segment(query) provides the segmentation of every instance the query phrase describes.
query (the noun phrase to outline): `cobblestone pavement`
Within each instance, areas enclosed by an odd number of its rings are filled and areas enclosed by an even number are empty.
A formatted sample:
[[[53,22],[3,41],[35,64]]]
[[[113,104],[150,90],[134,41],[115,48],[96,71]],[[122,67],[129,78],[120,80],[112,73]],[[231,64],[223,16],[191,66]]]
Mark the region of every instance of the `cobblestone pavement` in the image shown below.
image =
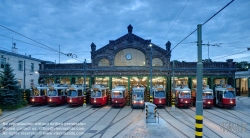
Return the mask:
[[[195,107],[191,107],[186,109],[175,108],[173,111],[171,107],[156,109],[160,116],[159,123],[150,123],[146,123],[146,118],[145,111],[140,109],[133,109],[129,106],[125,106],[124,108],[113,108],[109,106],[105,106],[100,108],[92,108],[91,106],[85,107],[68,107],[68,105],[64,105],[55,107],[46,106],[28,106],[25,108],[14,111],[3,111],[2,117],[0,115],[0,138],[7,138],[66,138],[70,137],[77,138],[91,138],[89,137],[98,138],[100,137],[105,138],[109,138],[113,137],[118,138],[172,138],[195,137]],[[224,137],[229,138],[233,138],[237,137],[248,138],[250,135],[250,97],[237,97],[237,104],[235,108],[231,109],[218,108],[206,109],[203,110],[203,137],[205,138],[209,137],[218,138]]]
[[[128,134],[123,137],[126,138],[163,138],[167,137],[172,138],[178,138],[167,126],[164,120],[160,119],[159,123],[145,123],[145,121],[140,121],[135,127],[135,128],[130,131],[129,132]]]

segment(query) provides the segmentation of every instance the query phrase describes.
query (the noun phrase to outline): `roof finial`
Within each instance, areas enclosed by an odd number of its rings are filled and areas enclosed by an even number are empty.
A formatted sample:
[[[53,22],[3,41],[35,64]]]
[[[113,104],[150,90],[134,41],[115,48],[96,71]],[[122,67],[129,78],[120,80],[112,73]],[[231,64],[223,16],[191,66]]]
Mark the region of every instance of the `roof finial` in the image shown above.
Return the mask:
[[[127,26],[128,30],[128,33],[132,33],[133,28],[131,24],[129,24],[128,28]]]

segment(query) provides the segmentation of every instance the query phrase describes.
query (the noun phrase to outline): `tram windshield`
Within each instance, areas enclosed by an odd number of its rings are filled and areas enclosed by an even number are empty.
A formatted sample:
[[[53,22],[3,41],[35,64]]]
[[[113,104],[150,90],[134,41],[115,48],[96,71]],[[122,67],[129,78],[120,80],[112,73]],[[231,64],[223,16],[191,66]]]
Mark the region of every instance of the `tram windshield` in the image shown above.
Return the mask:
[[[144,97],[143,92],[144,91],[137,90],[135,91],[133,91],[133,99],[142,99]]]
[[[31,92],[31,96],[39,96],[39,90],[35,89],[34,88]]]
[[[55,90],[49,90],[48,92],[48,96],[57,96],[57,91]]]
[[[116,91],[112,92],[112,98],[122,98],[123,96],[122,97],[122,92],[120,91]]]
[[[73,97],[77,97],[78,94],[76,90],[69,90],[67,94],[67,96]]]
[[[101,97],[101,91],[92,91],[91,97]]]
[[[155,97],[166,97],[165,94],[165,92],[163,91],[156,91],[155,93]]]
[[[213,99],[213,93],[211,92],[204,92],[203,95],[203,99]]]
[[[191,93],[187,91],[182,91],[184,92],[180,92],[179,97],[182,98],[191,98]]]
[[[224,97],[227,98],[235,98],[234,91],[225,91],[224,93]]]

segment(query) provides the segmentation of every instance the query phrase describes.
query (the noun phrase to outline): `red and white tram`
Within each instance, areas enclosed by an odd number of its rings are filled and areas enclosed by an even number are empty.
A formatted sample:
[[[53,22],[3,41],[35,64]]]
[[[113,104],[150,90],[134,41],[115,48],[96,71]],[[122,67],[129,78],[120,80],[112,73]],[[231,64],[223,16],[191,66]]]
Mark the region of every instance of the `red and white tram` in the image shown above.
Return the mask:
[[[68,90],[67,93],[67,102],[70,106],[74,106],[81,105],[83,104],[84,96],[85,96],[84,93],[84,87],[81,85],[71,85]],[[86,88],[87,90],[87,87]]]
[[[205,108],[212,108],[214,104],[213,99],[214,101],[213,90],[209,88],[209,85],[208,85],[205,87],[204,85],[202,94],[203,106]],[[193,96],[194,106],[196,103],[196,96],[197,88],[194,88],[193,90],[194,94],[193,92]]]
[[[131,97],[132,101],[131,106],[133,109],[136,108],[140,108],[144,109],[145,108],[145,104],[144,100],[146,88],[143,86],[136,86],[132,88],[132,95]]]
[[[154,104],[159,107],[161,106],[162,107],[166,106],[166,92],[163,86],[161,84],[160,86],[154,87],[153,88],[153,97],[154,95],[153,99],[154,97],[153,102]]]
[[[49,88],[47,101],[49,105],[58,105],[63,104],[67,102],[67,98],[66,93],[65,95],[67,88],[68,90],[68,86],[66,85],[55,85],[53,86],[52,86]]]
[[[218,85],[215,87],[214,96],[215,103],[217,106],[224,107],[228,107],[232,108],[236,106],[235,91],[235,87],[234,89],[231,85],[227,85],[223,84],[225,85],[221,84],[223,85]]]
[[[183,86],[178,86],[173,90],[175,94],[175,105],[178,107],[190,107],[191,105],[191,91],[188,87],[187,85]]]
[[[111,99],[112,97],[111,104],[113,106],[117,106],[122,107],[126,105],[128,97],[128,93],[126,88],[123,86],[116,86],[113,90],[112,88],[111,95]]]
[[[47,104],[47,92],[49,88],[47,85],[42,84],[31,88],[30,95],[30,102],[32,105],[36,105]]]
[[[109,89],[104,85],[100,84],[96,84],[94,85],[93,86],[91,92],[91,99],[90,101],[93,106],[102,106],[107,104],[108,98],[107,94]]]

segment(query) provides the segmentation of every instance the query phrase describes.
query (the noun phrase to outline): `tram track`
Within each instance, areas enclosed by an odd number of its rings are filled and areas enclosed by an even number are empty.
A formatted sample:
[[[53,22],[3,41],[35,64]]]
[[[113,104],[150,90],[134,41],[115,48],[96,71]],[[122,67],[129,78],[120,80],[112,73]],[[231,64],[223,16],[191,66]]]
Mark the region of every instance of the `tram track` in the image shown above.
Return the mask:
[[[238,101],[242,104],[239,106],[236,107],[243,109],[242,108],[244,107],[240,106],[242,105],[248,109],[250,109],[250,106],[250,105],[245,105],[247,104],[243,103],[243,100],[247,100],[245,99],[241,100],[239,99],[244,97],[238,97]],[[245,111],[237,110],[239,112],[245,115],[250,116],[250,110],[249,111]],[[238,103],[237,105],[239,105]],[[244,109],[244,110],[245,110],[246,109]],[[245,113],[246,112],[248,113]]]
[[[102,108],[103,107],[99,108],[95,110],[88,115],[83,118],[74,125],[73,125],[65,132],[61,135],[58,137],[60,138],[66,133],[72,129],[72,128],[76,126],[76,124],[78,124],[82,121],[87,118],[91,115],[93,114]],[[94,108],[89,108],[92,109]],[[40,136],[39,138],[41,138]],[[72,119],[72,118],[71,117],[71,119]],[[49,132],[50,132],[50,131],[49,130]]]
[[[216,124],[220,127],[222,126],[218,123],[207,117],[203,116],[203,117],[212,122]],[[226,130],[241,138],[243,137],[241,136],[236,133],[229,130],[227,129],[229,128],[225,128]],[[196,112],[196,111],[191,108],[190,109],[191,111]],[[223,119],[225,118],[223,118],[219,116],[214,114],[214,115]],[[231,121],[228,120],[230,123]],[[206,111],[206,110],[205,109],[205,111]],[[226,120],[228,119],[225,119]]]
[[[64,115],[64,114],[73,110],[74,109],[76,108],[72,108],[72,109],[66,111],[56,116],[47,123],[48,124],[49,124],[54,120],[60,116]],[[29,138],[32,138],[41,130],[39,130],[35,132],[36,133]],[[49,131],[44,134],[46,134],[51,131],[49,129]],[[44,135],[40,135],[40,137],[38,138],[40,138]],[[63,109],[68,109],[68,107],[67,107]],[[41,126],[43,127],[47,126],[45,125]],[[59,126],[59,125],[58,124],[58,126]]]
[[[138,119],[142,114],[144,110],[143,108],[142,111],[142,112],[128,124],[114,135],[113,137],[112,135],[112,138],[116,137],[118,135],[130,125]]]
[[[191,126],[185,123],[178,118],[173,115],[165,108],[164,108],[167,113],[174,118],[183,124],[187,126],[193,130],[195,131],[194,126]],[[204,136],[209,138],[209,136],[208,136],[204,134],[203,133]]]
[[[178,131],[184,135],[184,136],[189,137],[188,135],[187,135],[179,129],[173,125],[173,124],[168,121],[167,122],[167,118],[166,120],[163,116],[160,115],[161,118],[170,125]]]
[[[13,124],[19,123],[24,120],[30,117],[43,112],[46,111],[53,109],[54,108],[48,108],[50,109],[43,110],[37,113],[35,113],[24,118],[16,122],[12,122],[22,116],[23,114],[20,115],[14,118],[11,119],[15,119],[10,122],[8,122],[8,125],[5,125],[4,128],[8,129],[13,126],[15,125]],[[0,134],[1,133],[5,131],[2,127],[0,130]],[[8,120],[10,120],[9,118]]]
[[[34,111],[46,108],[47,107],[37,107],[39,108],[32,109],[26,112],[21,114],[14,117],[12,117],[6,120],[0,122],[0,124],[7,121],[12,119],[17,118],[30,112],[30,111]],[[0,118],[0,120],[1,120],[15,114],[21,111],[26,110],[24,109],[22,110],[18,110],[20,111],[14,112],[12,113],[7,116]],[[31,108],[33,107],[28,107]]]
[[[54,113],[55,112],[57,112],[65,109],[68,107],[64,108],[63,108],[55,111],[42,117],[41,117],[38,119],[30,123],[33,124],[38,121]],[[23,130],[24,130],[28,127],[32,125],[29,125],[24,127],[18,131],[17,132],[17,133],[22,131]],[[9,137],[11,138],[15,136],[15,134],[11,136]],[[50,109],[54,109],[56,108],[52,108]],[[66,110],[66,112],[67,112],[67,111]]]
[[[233,113],[228,111],[229,110],[223,109],[222,111],[220,110],[211,109],[214,111],[216,111],[221,113],[225,115],[231,114],[230,115],[230,117],[240,120],[244,122],[248,122],[249,125],[249,122],[245,120],[244,120],[236,115],[236,114]],[[231,110],[239,113],[242,113],[237,111],[237,110]],[[226,114],[227,112],[229,114]],[[222,112],[223,110],[224,112]],[[225,111],[226,113],[224,113]],[[231,115],[232,115],[232,116],[231,117]]]
[[[100,137],[102,137],[107,130],[112,126],[117,123],[121,121],[129,115],[131,114],[134,109],[132,109],[129,113],[120,119],[118,121],[114,122],[115,118],[117,117],[121,110],[118,112],[108,125],[108,126],[101,130],[97,133],[90,137],[92,138],[97,135],[100,134],[101,134]]]
[[[98,123],[102,118],[103,120],[103,116],[104,118],[112,109],[112,107],[102,116],[92,125],[85,131],[85,133],[82,133],[84,134],[79,137],[83,137],[84,135],[86,133]],[[119,113],[121,110],[120,108]]]
[[[204,126],[216,135],[221,138],[224,138],[221,136],[213,130],[204,124],[203,123]],[[195,120],[195,116],[194,118],[193,116],[189,114],[185,111],[183,109],[179,109],[182,111]]]

